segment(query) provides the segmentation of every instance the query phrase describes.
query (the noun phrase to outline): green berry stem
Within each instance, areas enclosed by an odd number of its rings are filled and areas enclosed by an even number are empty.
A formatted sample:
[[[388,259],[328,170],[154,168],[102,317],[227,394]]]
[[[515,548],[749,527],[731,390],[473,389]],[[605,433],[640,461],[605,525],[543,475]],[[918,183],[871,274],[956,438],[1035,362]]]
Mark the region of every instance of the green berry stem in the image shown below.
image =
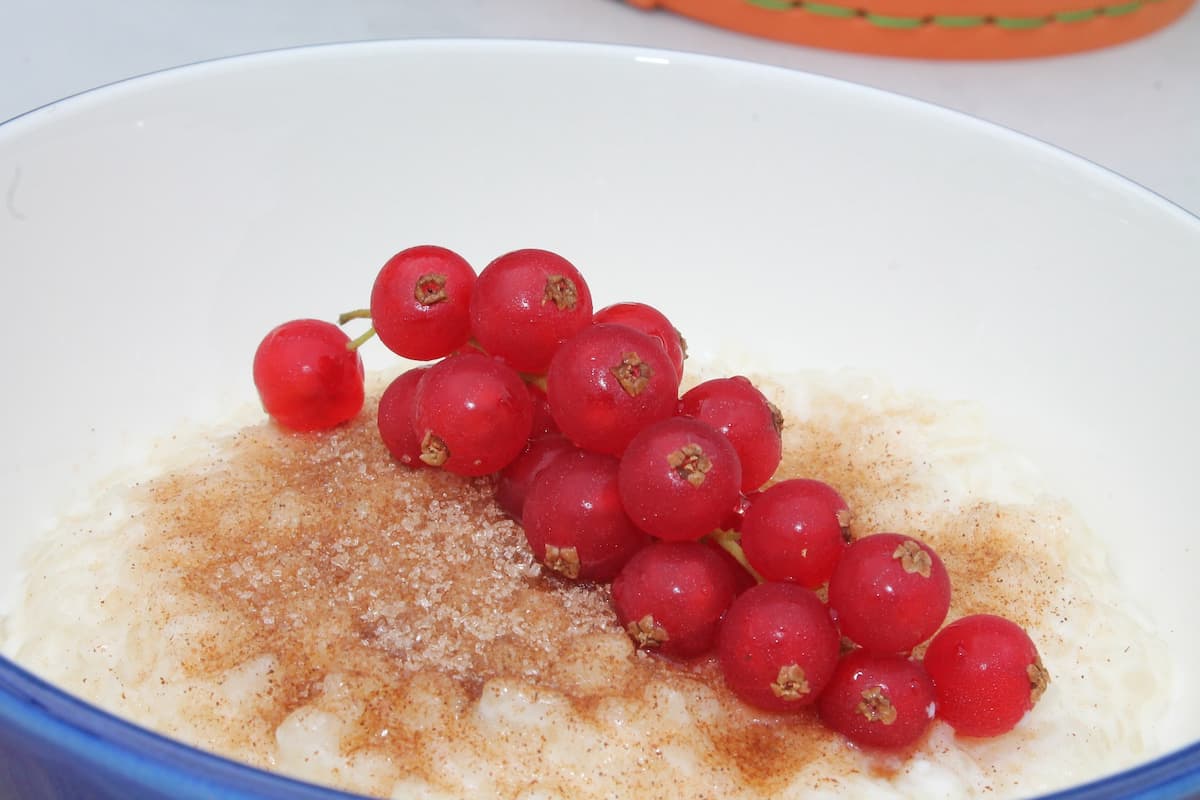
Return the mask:
[[[765,582],[763,577],[757,573],[749,563],[740,544],[739,535],[736,531],[728,530],[717,530],[710,533],[710,538],[723,549],[725,550],[760,584]]]
[[[356,350],[374,336],[376,333],[375,329],[372,327],[367,329],[363,334],[347,343],[347,349],[352,350]]]

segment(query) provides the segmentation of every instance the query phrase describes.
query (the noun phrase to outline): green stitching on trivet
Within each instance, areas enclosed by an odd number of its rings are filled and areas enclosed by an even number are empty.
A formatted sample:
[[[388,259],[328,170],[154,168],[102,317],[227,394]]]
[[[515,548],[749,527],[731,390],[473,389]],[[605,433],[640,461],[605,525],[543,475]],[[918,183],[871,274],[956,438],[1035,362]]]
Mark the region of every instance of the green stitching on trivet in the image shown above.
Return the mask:
[[[842,18],[859,16],[859,12],[854,9],[841,6],[806,2],[804,5],[804,10],[817,15]]]
[[[1051,21],[1049,18],[1039,17],[995,17],[994,22],[999,28],[1010,30],[1029,30],[1039,28]]]
[[[949,28],[969,28],[981,26],[987,23],[987,18],[983,16],[957,16],[937,15],[932,18],[932,24],[942,27]]]
[[[910,17],[890,16],[867,13],[863,15],[866,20],[874,25],[884,28],[904,30],[905,29],[914,29],[926,24],[925,18],[919,17]]]
[[[1103,8],[1101,13],[1105,16],[1110,17],[1123,16],[1137,10],[1143,4],[1139,1],[1132,2]]]
[[[1027,17],[936,15],[919,17],[878,14],[862,9],[805,0],[743,0],[748,4],[769,10],[786,11],[803,11],[819,16],[847,19],[861,18],[877,27],[893,30],[911,30],[930,25],[941,28],[965,30],[991,24],[1004,30],[1035,30],[1051,23],[1073,23],[1089,21],[1101,17],[1120,17],[1134,12],[1147,5],[1162,0],[1138,0],[1090,9],[1061,11],[1038,17]]]
[[[1070,23],[1090,20],[1099,15],[1099,12],[1093,9],[1082,10],[1059,12],[1054,15],[1054,19],[1059,22]]]

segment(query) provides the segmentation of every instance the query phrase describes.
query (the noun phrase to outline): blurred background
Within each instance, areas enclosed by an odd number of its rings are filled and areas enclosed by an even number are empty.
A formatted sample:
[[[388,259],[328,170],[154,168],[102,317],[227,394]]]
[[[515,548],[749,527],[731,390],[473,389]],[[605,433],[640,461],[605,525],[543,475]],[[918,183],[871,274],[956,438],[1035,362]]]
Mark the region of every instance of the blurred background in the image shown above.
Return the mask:
[[[96,3],[91,0],[0,0],[0,121],[68,95],[147,72],[230,55],[302,45],[374,39],[469,37],[532,38],[614,43],[706,53],[793,68],[873,86],[955,109],[1036,137],[1084,157],[1145,186],[1195,214],[1200,212],[1200,5],[1194,5],[1168,27],[1125,43],[1077,54],[1009,60],[941,61],[850,53],[769,40],[717,27],[662,9],[647,10],[616,0],[123,0],[119,3]],[[775,0],[743,0],[761,8],[781,5]]]

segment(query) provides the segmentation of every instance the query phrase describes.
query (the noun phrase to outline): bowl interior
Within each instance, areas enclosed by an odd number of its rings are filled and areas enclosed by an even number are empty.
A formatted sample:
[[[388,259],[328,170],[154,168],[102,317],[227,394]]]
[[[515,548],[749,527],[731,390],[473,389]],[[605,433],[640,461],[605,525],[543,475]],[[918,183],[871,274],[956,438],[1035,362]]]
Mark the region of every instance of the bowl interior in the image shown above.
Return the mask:
[[[1,128],[0,293],[10,305],[2,325],[10,362],[1,463],[0,584],[12,594],[22,552],[59,511],[86,504],[93,483],[117,467],[146,461],[156,439],[254,402],[248,364],[258,339],[275,322],[300,315],[325,317],[365,304],[373,275],[387,255],[415,243],[434,242],[455,248],[478,267],[505,250],[532,245],[557,250],[581,265],[604,303],[635,296],[669,310],[696,353],[764,369],[855,368],[938,398],[980,402],[999,433],[1041,467],[1047,489],[1070,499],[1111,550],[1114,566],[1185,670],[1200,670],[1200,633],[1189,616],[1200,559],[1190,491],[1197,483],[1199,385],[1191,363],[1200,331],[1192,300],[1200,294],[1200,221],[1108,172],[1016,134],[894,96],[789,71],[671,53],[545,43],[411,42],[317,48],[212,63],[109,87],[19,118]],[[1200,740],[1200,686],[1180,680],[1161,734],[1168,749]],[[391,363],[374,344],[365,350],[369,367]]]

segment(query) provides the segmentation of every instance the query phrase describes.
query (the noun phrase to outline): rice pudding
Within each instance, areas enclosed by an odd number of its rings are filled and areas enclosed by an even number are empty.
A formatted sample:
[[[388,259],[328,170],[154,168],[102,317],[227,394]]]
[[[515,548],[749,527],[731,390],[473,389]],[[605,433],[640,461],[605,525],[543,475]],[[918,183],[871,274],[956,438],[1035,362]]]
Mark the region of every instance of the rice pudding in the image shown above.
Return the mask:
[[[25,592],[1,628],[4,654],[65,689],[154,730],[267,769],[365,794],[400,798],[800,797],[1007,796],[1035,794],[1115,771],[1155,750],[1148,733],[1169,692],[1165,648],[1128,614],[1101,552],[1066,503],[1043,496],[1029,467],[991,442],[970,410],[900,397],[863,378],[805,375],[778,384],[773,397],[786,417],[784,462],[775,477],[815,477],[836,486],[850,503],[855,535],[888,530],[919,536],[939,552],[955,584],[949,620],[975,612],[1001,613],[1029,630],[1053,679],[1035,710],[1011,733],[992,740],[962,739],[940,721],[912,751],[896,754],[864,753],[822,727],[811,710],[783,717],[750,709],[725,689],[713,660],[681,665],[636,651],[612,612],[607,587],[571,584],[543,571],[527,549],[522,531],[494,507],[489,481],[397,466],[378,439],[371,402],[354,423],[330,433],[298,436],[261,423],[207,439],[198,456],[150,480],[107,490],[89,517],[66,520],[28,559]]]

